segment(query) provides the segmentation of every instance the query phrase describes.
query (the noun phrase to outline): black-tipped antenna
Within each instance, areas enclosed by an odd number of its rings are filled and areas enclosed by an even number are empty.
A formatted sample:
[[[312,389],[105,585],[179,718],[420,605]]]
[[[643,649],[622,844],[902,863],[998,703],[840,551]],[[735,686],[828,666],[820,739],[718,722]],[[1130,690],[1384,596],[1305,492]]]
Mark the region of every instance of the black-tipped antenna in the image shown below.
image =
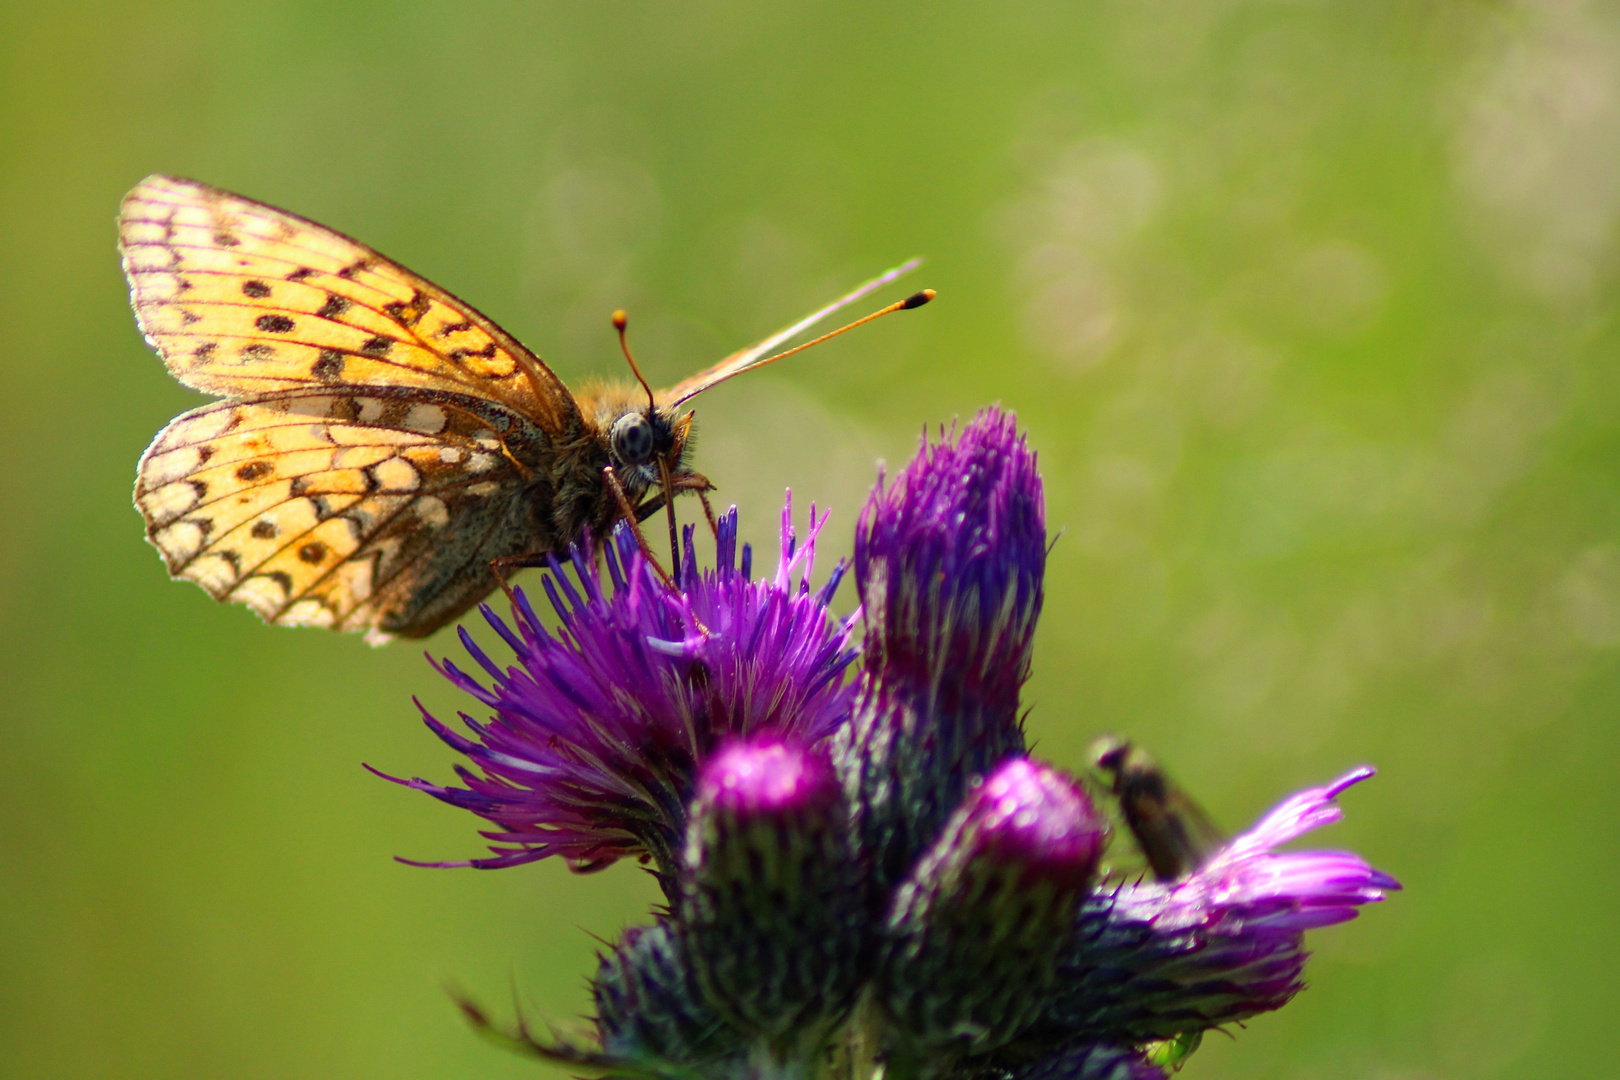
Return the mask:
[[[915,309],[929,303],[938,294],[932,289],[924,289],[903,299],[795,347],[754,362],[745,370],[750,370],[796,354],[881,317],[899,311]]]
[[[626,333],[628,318],[627,311],[618,308],[612,315],[612,323],[617,332],[623,353],[637,381],[648,395],[649,408],[656,409],[656,403],[654,394],[635,361],[628,345]]]

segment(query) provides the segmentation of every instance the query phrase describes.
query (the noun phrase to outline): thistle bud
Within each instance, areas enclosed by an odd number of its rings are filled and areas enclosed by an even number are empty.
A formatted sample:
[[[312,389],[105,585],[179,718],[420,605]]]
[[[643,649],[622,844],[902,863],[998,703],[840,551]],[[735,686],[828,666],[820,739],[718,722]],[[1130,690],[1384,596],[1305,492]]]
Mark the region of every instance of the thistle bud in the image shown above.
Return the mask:
[[[1041,606],[1046,547],[1043,492],[1035,458],[1010,415],[992,407],[979,414],[955,439],[927,445],[887,489],[880,483],[864,507],[856,534],[855,569],[866,629],[864,663],[853,722],[837,736],[837,759],[848,786],[858,794],[858,833],[879,897],[900,881],[960,802],[969,784],[1026,748],[1019,718],[1018,692],[1029,673],[1034,628]]]
[[[842,790],[824,753],[766,736],[722,749],[703,769],[691,811],[682,867],[679,924],[697,981],[712,1006],[736,1027],[781,1048],[821,1032],[849,1008],[861,978],[863,913]]]
[[[651,1058],[678,1063],[711,1061],[739,1049],[742,1039],[710,1008],[693,979],[681,942],[665,921],[627,930],[611,953],[603,956],[593,986],[599,1040],[605,1052],[631,1061]]]
[[[1057,770],[1019,757],[1004,764],[966,798],[940,838],[897,892],[887,923],[888,947],[879,979],[879,999],[904,1043],[923,1053],[958,1051],[981,1054],[1015,1037],[1035,1016],[1054,979],[1054,959],[1073,937],[1077,899],[1092,879],[1106,839],[1105,826],[1083,791]]]

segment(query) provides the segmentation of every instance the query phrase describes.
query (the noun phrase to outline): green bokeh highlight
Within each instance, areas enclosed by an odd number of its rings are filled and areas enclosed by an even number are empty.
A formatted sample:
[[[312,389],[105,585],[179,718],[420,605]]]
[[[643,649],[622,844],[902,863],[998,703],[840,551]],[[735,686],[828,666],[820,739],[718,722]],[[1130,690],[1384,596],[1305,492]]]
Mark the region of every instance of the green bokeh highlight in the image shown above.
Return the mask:
[[[416,722],[410,694],[448,712],[460,705],[411,647],[267,627],[165,577],[128,501],[136,457],[161,423],[198,399],[170,380],[134,331],[112,245],[117,198],[148,171],[188,174],[286,207],[361,237],[482,307],[573,379],[620,372],[607,313],[623,305],[651,374],[666,384],[915,252],[938,302],[709,395],[698,458],[766,544],[782,485],[835,507],[829,547],[843,551],[876,458],[904,461],[920,429],[998,399],[1019,412],[1041,454],[1056,542],[1029,701],[1040,753],[1075,768],[1093,735],[1114,729],[1145,742],[1228,826],[1242,826],[1287,792],[1372,761],[1383,774],[1346,797],[1348,819],[1320,841],[1361,850],[1409,890],[1351,925],[1319,933],[1308,993],[1231,1040],[1208,1038],[1184,1076],[1388,1080],[1586,1075],[1616,1007],[1617,693],[1620,689],[1620,380],[1614,312],[1620,189],[1620,27],[1612,3],[1112,0],[1091,4],[5,4],[0,10],[0,290],[5,303],[0,602],[8,780],[0,799],[0,1073],[21,1077],[516,1077],[540,1069],[477,1042],[448,1005],[446,985],[563,1020],[583,1012],[595,941],[643,917],[655,891],[634,867],[578,879],[550,864],[496,873],[414,871],[388,856],[459,857],[479,851],[471,817],[371,778],[359,764],[445,779],[451,758]]]

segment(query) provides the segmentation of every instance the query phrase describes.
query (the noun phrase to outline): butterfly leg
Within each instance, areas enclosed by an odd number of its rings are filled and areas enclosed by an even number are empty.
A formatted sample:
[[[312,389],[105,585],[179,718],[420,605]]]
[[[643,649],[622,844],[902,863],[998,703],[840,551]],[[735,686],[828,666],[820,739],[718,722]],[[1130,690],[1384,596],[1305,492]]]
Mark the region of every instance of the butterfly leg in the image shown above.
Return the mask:
[[[698,488],[697,493],[714,537],[718,540],[718,528],[717,519],[707,495],[707,488]]]
[[[516,605],[516,596],[508,581],[508,574],[519,569],[547,566],[549,553],[537,553],[528,555],[498,557],[490,562],[489,568],[497,583],[510,604]]]

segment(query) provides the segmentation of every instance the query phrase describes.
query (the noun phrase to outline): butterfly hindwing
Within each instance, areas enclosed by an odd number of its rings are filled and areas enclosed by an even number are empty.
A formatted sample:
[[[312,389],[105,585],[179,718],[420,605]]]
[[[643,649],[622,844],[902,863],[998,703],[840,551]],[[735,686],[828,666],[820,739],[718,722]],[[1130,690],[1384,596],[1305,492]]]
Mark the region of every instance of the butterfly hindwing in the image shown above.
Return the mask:
[[[501,406],[467,395],[372,386],[361,390],[292,391],[206,405],[180,416],[161,432],[141,460],[135,499],[172,574],[196,581],[218,599],[247,604],[269,622],[420,635],[465,610],[489,591],[492,560],[531,553],[550,541],[529,500],[529,468],[507,450],[520,445],[531,462],[545,456],[547,433]]]

